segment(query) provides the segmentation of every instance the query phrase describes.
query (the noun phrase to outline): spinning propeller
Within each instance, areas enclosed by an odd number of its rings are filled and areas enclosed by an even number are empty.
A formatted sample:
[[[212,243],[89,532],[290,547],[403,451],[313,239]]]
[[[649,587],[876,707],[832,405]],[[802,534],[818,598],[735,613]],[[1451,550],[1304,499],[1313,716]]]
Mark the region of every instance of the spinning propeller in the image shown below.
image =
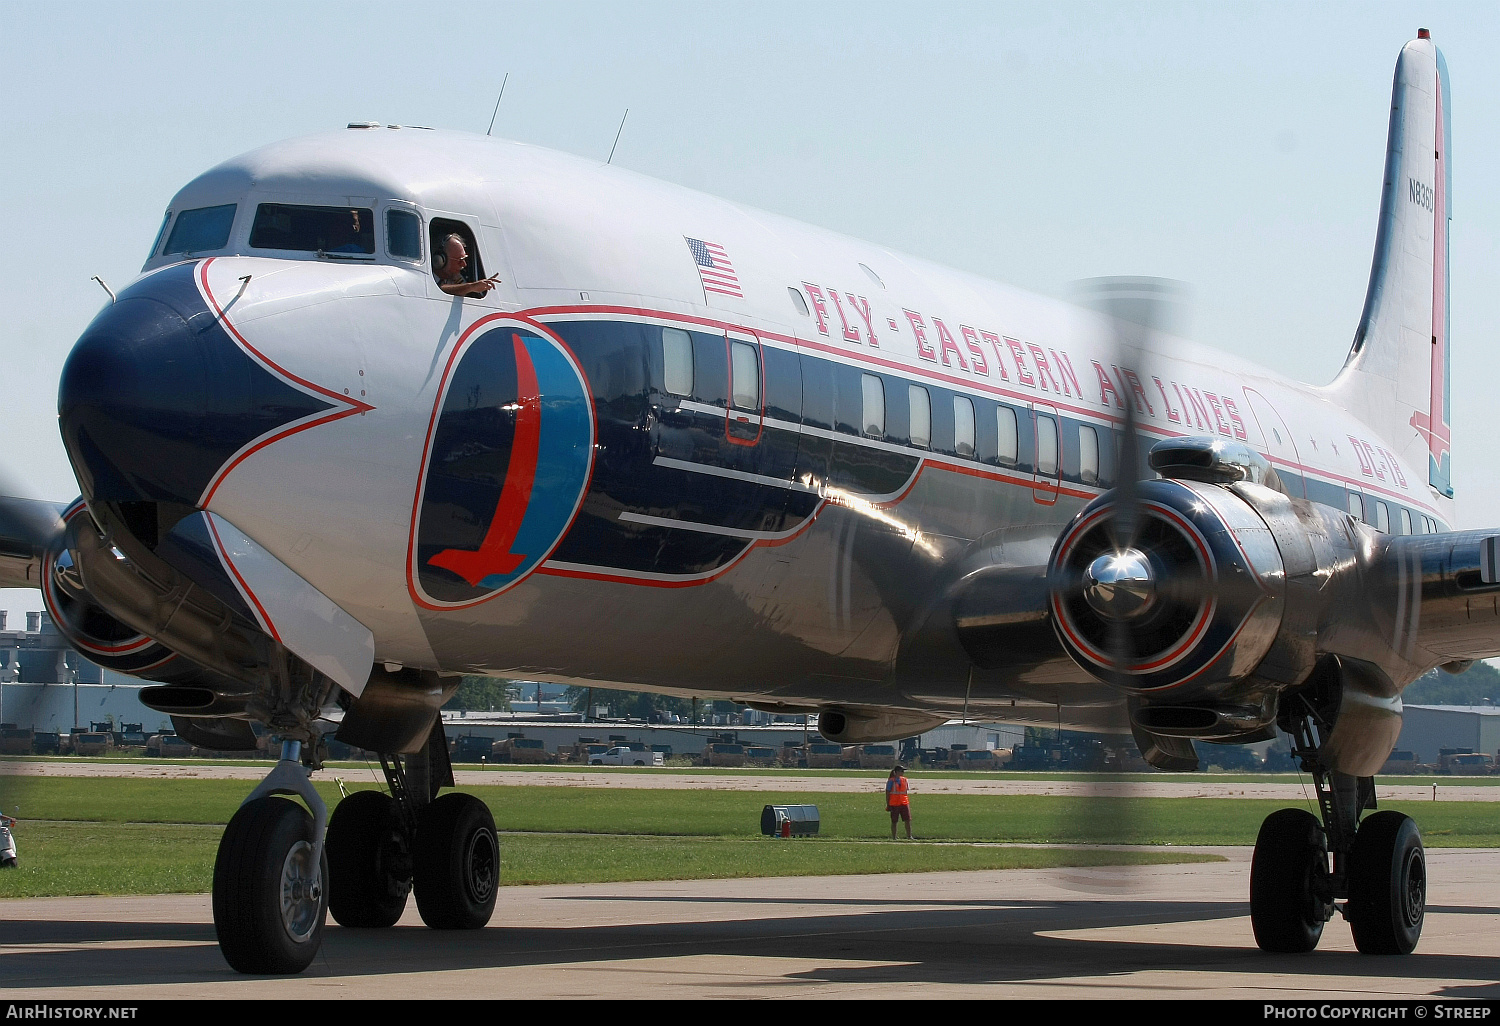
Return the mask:
[[[1054,618],[1062,613],[1085,631],[1099,657],[1089,669],[1111,686],[1129,690],[1142,659],[1157,650],[1162,632],[1180,629],[1184,617],[1201,606],[1209,580],[1148,511],[1142,485],[1157,476],[1146,467],[1135,392],[1125,370],[1149,382],[1146,365],[1161,334],[1178,327],[1185,317],[1186,288],[1179,283],[1156,278],[1112,277],[1079,282],[1075,294],[1078,303],[1108,318],[1110,370],[1124,407],[1117,443],[1114,477],[1104,508],[1088,517],[1075,544],[1048,568]],[[1057,839],[1090,843],[1116,843],[1133,837],[1139,795],[1130,777],[1107,779],[1095,772],[1074,789],[1053,829]],[[1195,769],[1198,761],[1190,741],[1158,738],[1132,726],[1131,731],[1144,756],[1158,766],[1165,756],[1173,769]],[[1123,866],[1104,871],[1064,870],[1059,879],[1066,888],[1088,892],[1129,890],[1135,867]],[[1164,742],[1174,750],[1159,751]]]

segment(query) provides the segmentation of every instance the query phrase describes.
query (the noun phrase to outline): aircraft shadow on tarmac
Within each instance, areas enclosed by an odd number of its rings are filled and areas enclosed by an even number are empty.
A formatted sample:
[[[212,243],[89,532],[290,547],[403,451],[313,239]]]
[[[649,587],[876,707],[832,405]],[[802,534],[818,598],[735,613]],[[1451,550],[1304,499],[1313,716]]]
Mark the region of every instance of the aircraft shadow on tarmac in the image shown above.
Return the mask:
[[[1042,936],[1063,931],[1180,924],[1247,917],[1244,902],[1173,902],[880,900],[832,899],[819,905],[882,906],[885,910],[862,913],[603,926],[496,926],[477,932],[437,932],[414,926],[380,930],[348,930],[329,924],[321,953],[302,977],[349,977],[547,965],[559,966],[699,956],[828,960],[830,965],[782,976],[787,986],[816,983],[979,984],[1080,979],[1153,970],[1356,978],[1500,980],[1500,957],[1420,953],[1404,958],[1381,958],[1328,950],[1305,956],[1268,956],[1255,949],[1246,922],[1244,945],[1232,947],[1138,940]],[[33,920],[8,923],[0,950],[0,989],[221,982],[235,976],[216,950],[212,925]],[[692,902],[778,906],[797,903],[790,900],[677,896],[594,895],[596,901]],[[1445,997],[1500,997],[1500,983],[1444,989]],[[1494,913],[1494,909],[1443,906],[1430,911],[1448,913]],[[135,942],[129,947],[99,948],[95,942]]]

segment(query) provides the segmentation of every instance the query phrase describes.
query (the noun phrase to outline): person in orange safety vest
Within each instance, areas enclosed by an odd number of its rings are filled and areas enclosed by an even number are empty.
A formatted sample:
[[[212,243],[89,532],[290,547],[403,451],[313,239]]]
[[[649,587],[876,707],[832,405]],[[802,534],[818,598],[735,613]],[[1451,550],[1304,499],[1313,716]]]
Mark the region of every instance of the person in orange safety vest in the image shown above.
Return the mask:
[[[887,807],[891,818],[891,836],[893,840],[897,839],[897,826],[898,818],[905,823],[906,839],[912,839],[909,794],[909,783],[904,774],[904,768],[899,764],[893,767],[886,784]]]

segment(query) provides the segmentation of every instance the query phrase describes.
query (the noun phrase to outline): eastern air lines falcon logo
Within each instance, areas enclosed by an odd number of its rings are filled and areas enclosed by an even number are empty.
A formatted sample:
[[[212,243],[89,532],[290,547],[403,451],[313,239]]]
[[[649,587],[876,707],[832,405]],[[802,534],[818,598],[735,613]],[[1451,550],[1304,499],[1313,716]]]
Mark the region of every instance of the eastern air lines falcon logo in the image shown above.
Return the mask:
[[[486,600],[517,584],[545,561],[570,526],[589,482],[595,431],[591,400],[584,376],[566,345],[537,324],[496,316],[472,325],[451,355],[429,425],[423,477],[414,512],[408,578],[413,597],[427,608],[452,608]]]

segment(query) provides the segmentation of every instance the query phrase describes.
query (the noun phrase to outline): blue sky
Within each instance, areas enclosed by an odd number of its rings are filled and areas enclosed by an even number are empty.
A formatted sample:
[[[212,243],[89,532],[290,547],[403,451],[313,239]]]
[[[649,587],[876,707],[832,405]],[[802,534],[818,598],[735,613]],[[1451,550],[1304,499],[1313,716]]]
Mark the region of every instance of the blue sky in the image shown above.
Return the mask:
[[[1232,4],[778,3],[16,3],[0,1],[0,207],[9,244],[0,248],[0,471],[28,494],[66,500],[76,494],[54,423],[56,378],[70,345],[105,299],[90,275],[121,286],[136,274],[169,198],[184,181],[225,158],[275,139],[367,119],[485,131],[502,77],[511,74],[494,133],[604,159],[625,107],[631,110],[615,163],[1045,293],[1065,294],[1068,281],[1103,274],[1152,274],[1189,281],[1196,295],[1193,336],[1307,381],[1326,382],[1342,363],[1363,301],[1374,237],[1394,57],[1419,26],[1430,28],[1452,71],[1454,201],[1452,268],[1454,460],[1461,526],[1500,524],[1500,463],[1491,452],[1487,388],[1500,318],[1500,199],[1495,190],[1500,158],[1500,5],[1489,3]],[[37,608],[35,594],[0,593],[0,608]]]

